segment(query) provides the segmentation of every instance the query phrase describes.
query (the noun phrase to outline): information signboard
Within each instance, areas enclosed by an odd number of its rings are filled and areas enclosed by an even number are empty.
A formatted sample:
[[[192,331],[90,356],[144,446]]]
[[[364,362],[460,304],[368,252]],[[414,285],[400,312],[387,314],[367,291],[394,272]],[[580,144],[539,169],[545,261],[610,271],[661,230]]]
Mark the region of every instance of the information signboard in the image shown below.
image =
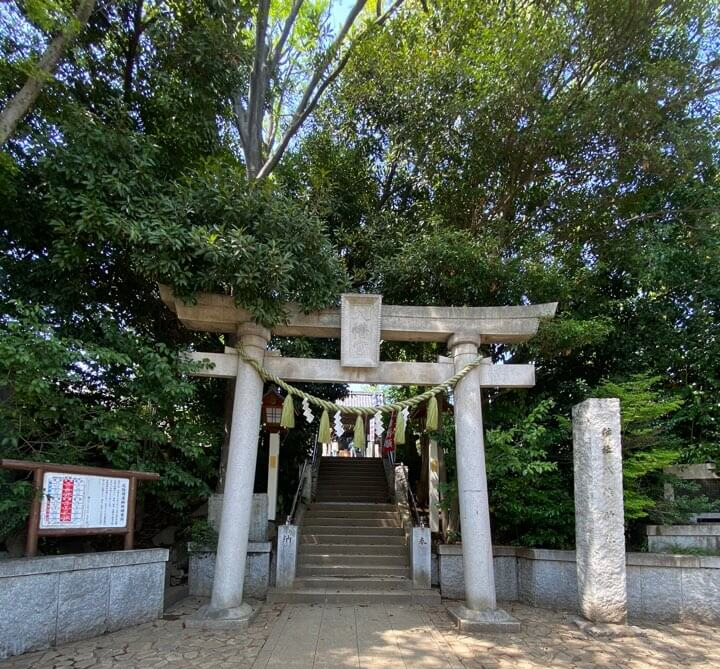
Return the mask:
[[[126,528],[130,480],[125,478],[82,475],[58,472],[45,472],[43,482],[43,492],[41,504],[39,524],[40,529],[56,529],[75,528],[79,529],[98,528]]]
[[[156,473],[62,464],[4,459],[0,459],[0,469],[32,471],[35,493],[32,497],[29,518],[25,553],[28,558],[37,555],[39,537],[55,537],[89,535],[124,535],[124,549],[132,549],[134,544],[135,506],[137,486],[138,481],[157,481],[160,476]]]

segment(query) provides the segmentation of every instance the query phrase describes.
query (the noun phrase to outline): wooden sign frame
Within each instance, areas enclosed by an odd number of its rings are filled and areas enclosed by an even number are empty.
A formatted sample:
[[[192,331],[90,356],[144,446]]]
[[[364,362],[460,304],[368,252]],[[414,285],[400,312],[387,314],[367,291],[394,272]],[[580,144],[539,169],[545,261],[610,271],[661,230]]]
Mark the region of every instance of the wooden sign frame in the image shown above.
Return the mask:
[[[159,480],[159,474],[144,472],[103,468],[6,459],[0,459],[0,469],[33,471],[33,494],[28,521],[25,555],[30,558],[37,555],[38,540],[40,536],[71,536],[124,534],[124,550],[131,550],[134,545],[134,531],[137,484],[138,480]],[[129,480],[126,519],[125,527],[54,528],[40,528],[40,516],[44,477],[45,473],[70,474]]]

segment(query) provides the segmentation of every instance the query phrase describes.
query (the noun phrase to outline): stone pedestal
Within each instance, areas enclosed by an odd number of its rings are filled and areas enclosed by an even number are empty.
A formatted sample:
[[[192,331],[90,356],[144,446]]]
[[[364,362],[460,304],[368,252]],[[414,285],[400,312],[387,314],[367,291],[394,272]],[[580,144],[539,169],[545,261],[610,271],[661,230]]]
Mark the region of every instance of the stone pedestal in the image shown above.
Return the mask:
[[[268,513],[268,495],[265,493],[254,493],[252,496],[249,535],[249,542],[263,542],[269,540],[268,524],[267,519]],[[223,495],[215,493],[211,495],[208,501],[208,522],[215,530],[219,532],[222,513]]]
[[[243,597],[262,600],[266,598],[271,578],[271,554],[272,546],[271,542],[255,542],[251,540],[248,544],[243,590]],[[214,576],[215,572],[216,552],[214,548],[188,543],[188,583],[190,596],[211,597]]]
[[[413,587],[415,589],[429,589],[431,586],[431,536],[430,529],[426,527],[412,527],[410,536],[411,544],[411,564]]]
[[[222,629],[235,630],[242,630],[246,629],[258,613],[258,608],[252,606],[246,603],[242,603],[239,607],[216,609],[210,604],[203,606],[194,614],[184,619],[183,626],[186,628],[210,630]]]
[[[502,609],[491,609],[477,610],[471,609],[461,604],[458,604],[448,607],[448,612],[450,616],[456,623],[460,631],[469,632],[518,632],[521,626],[519,621]]]
[[[619,399],[589,399],[574,407],[572,412],[573,424],[576,546],[579,610],[588,620],[600,623],[625,623],[627,614],[626,563],[625,553],[620,408]]]
[[[244,575],[251,517],[253,491],[260,425],[263,383],[257,372],[238,355],[237,379],[235,391],[229,449],[221,516],[215,573],[211,601],[207,608],[198,613],[197,620],[202,627],[245,627],[253,614],[252,609],[242,603]],[[262,363],[270,333],[265,329],[254,324],[246,323],[239,326],[238,335],[245,355]]]
[[[299,527],[295,525],[283,524],[278,529],[276,572],[276,587],[279,589],[288,589],[293,587],[296,573],[297,556],[299,541]]]

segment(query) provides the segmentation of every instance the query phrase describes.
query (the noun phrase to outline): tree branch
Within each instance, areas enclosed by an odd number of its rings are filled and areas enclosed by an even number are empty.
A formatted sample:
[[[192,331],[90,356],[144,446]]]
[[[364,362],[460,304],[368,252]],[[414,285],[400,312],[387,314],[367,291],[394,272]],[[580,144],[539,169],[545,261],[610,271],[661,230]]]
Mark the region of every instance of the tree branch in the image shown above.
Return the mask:
[[[41,90],[52,74],[68,46],[86,26],[95,4],[95,0],[80,0],[74,15],[70,18],[58,35],[52,39],[37,65],[35,74],[30,75],[23,86],[0,113],[0,146],[4,145],[14,132],[18,124],[30,110],[39,96]]]
[[[262,132],[265,98],[268,80],[268,75],[266,55],[267,51],[267,29],[270,4],[270,0],[259,0],[256,24],[256,32],[255,55],[253,69],[251,73],[247,107],[245,115],[244,132],[247,141],[243,141],[248,177],[250,181],[254,180],[262,162],[261,150],[262,146]]]
[[[259,180],[269,175],[276,166],[293,138],[307,118],[315,109],[323,93],[345,68],[353,50],[358,43],[369,35],[373,29],[382,26],[399,7],[403,4],[404,0],[397,0],[362,33],[353,40],[334,69],[323,78],[333,58],[337,53],[348,32],[365,4],[365,0],[357,0],[349,14],[340,32],[327,51],[319,66],[315,70],[293,115],[292,121],[284,133],[276,150],[265,162],[255,177]]]
[[[271,58],[268,64],[268,70],[273,72],[278,65],[285,45],[291,33],[304,0],[295,0],[283,28],[281,35],[276,45]]]

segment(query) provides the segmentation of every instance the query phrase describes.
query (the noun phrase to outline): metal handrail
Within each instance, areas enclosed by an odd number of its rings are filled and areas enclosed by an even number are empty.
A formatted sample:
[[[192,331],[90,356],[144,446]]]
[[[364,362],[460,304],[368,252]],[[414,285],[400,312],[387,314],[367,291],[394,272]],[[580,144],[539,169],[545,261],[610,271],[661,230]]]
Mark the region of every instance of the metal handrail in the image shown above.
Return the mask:
[[[286,524],[289,525],[293,523],[298,503],[302,496],[302,491],[304,486],[305,478],[308,468],[312,471],[319,466],[318,449],[319,442],[317,433],[316,433],[311,455],[303,463],[300,470],[298,485],[293,500],[291,510],[286,520]]]
[[[386,483],[390,491],[393,491],[392,494],[394,500],[394,470],[390,458],[384,454],[382,459],[386,481]]]
[[[418,527],[424,528],[425,526],[423,517],[421,516],[419,512],[414,494],[410,485],[409,481],[406,481],[406,485],[407,489],[409,505],[415,526],[420,526]]]
[[[300,470],[298,486],[295,493],[291,510],[286,519],[286,525],[290,525],[294,519],[295,514],[298,502],[301,496],[302,490],[304,483],[306,469],[307,469],[309,460],[305,460]]]
[[[311,461],[313,468],[319,466],[318,449],[319,442],[318,439],[318,434],[316,431],[311,457]]]

